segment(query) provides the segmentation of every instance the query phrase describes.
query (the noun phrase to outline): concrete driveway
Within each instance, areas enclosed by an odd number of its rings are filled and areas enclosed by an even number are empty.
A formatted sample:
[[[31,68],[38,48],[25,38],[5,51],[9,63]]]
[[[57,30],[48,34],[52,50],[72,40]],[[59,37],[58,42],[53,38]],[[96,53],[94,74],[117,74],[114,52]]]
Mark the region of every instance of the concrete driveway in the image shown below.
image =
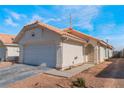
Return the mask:
[[[0,68],[0,87],[7,87],[8,84],[13,83],[19,80],[21,80],[34,75],[41,73],[44,73],[40,70],[38,70],[38,68],[34,66],[32,66],[21,64],[15,64],[13,65],[8,67],[2,68]]]

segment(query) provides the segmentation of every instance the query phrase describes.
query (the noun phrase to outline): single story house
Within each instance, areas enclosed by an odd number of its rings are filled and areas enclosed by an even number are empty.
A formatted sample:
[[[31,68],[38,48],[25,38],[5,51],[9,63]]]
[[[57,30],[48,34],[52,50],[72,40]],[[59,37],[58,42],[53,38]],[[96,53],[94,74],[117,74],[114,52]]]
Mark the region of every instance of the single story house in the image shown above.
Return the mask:
[[[29,24],[23,27],[23,28],[16,37],[14,41],[16,43],[18,43],[20,48],[19,63],[29,64],[34,65],[38,65],[47,66],[63,70],[64,69],[74,66],[80,65],[86,63],[90,62],[88,63],[98,64],[108,58],[112,56],[112,46],[103,41],[75,30],[71,28],[69,28],[62,30],[57,28],[43,23],[38,21],[35,22],[30,24]]]
[[[13,41],[15,37],[14,35],[2,34],[0,34],[0,61],[7,61],[7,60],[11,61],[15,60],[15,58],[19,56],[19,49],[18,45],[13,43]]]
[[[104,41],[102,40],[100,40],[91,36],[85,34],[75,30],[71,28],[68,28],[63,30],[68,33],[76,36],[86,40],[87,41],[87,45],[86,43],[84,50],[85,54],[84,52],[85,56],[85,62],[91,62],[95,61],[97,64],[104,61],[104,60],[112,57],[113,51],[113,47]]]

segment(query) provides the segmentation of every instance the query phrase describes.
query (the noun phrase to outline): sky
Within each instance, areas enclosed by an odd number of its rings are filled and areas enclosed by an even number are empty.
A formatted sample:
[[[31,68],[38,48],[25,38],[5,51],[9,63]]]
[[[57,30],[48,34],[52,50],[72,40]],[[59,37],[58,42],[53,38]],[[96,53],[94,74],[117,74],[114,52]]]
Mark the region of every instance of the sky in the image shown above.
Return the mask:
[[[73,29],[77,30],[84,33],[106,41],[107,40],[113,46],[115,50],[121,50],[124,46],[124,6],[118,6],[120,5],[112,6],[98,6],[92,5],[88,6],[84,5],[76,6],[68,5],[70,6],[63,6],[57,5],[49,6],[51,5],[33,6],[26,5],[21,6],[17,5],[18,6],[8,6],[2,5],[4,6],[0,6],[0,33],[11,34],[17,35],[23,27],[23,26],[36,20],[40,20],[40,21],[45,23],[56,27],[62,29],[70,27],[70,13],[72,17],[72,25]]]

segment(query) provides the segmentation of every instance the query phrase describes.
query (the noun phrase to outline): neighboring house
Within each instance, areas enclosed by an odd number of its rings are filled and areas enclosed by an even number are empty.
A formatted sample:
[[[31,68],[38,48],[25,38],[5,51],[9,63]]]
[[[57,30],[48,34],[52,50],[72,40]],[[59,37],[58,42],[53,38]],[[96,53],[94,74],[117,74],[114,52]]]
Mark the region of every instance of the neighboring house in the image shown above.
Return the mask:
[[[13,43],[13,41],[15,37],[14,35],[2,34],[0,34],[0,61],[7,61],[7,60],[11,61],[15,60],[15,58],[19,56],[19,49],[18,45]]]
[[[70,67],[80,65],[88,62],[97,64],[104,61],[106,59],[112,56],[112,46],[102,41],[90,36],[84,34],[75,30],[71,29],[66,29],[62,30],[46,24],[37,21],[33,23],[25,26],[23,28],[17,36],[14,42],[19,44],[20,49],[20,53],[19,62],[21,63],[35,65],[40,65],[58,68],[58,69],[62,69],[62,70]]]

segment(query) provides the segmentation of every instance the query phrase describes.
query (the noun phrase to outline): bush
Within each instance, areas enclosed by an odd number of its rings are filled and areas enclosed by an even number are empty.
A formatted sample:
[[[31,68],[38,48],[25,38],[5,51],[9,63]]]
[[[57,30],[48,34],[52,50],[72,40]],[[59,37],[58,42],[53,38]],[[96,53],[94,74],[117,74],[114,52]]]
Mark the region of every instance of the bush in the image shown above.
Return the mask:
[[[109,59],[105,59],[105,61],[111,61]]]
[[[83,78],[77,78],[77,80],[76,81],[72,81],[73,86],[81,88],[82,86],[82,88],[86,88],[85,81]]]

